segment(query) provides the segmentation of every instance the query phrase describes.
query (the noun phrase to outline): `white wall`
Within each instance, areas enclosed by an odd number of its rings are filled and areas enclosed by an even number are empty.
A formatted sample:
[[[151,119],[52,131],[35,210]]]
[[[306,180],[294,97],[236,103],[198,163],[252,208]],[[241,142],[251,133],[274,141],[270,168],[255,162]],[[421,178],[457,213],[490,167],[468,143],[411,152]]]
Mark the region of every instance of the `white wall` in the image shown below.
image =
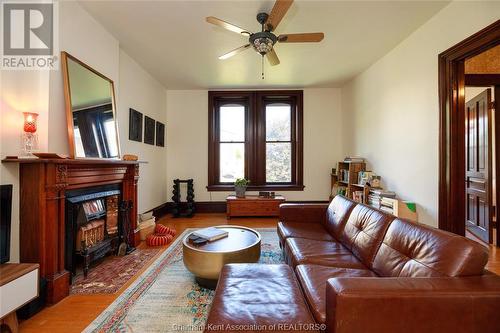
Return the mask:
[[[374,171],[381,175],[386,187],[397,192],[401,198],[414,201],[418,204],[419,221],[437,226],[438,188],[438,77],[438,54],[497,20],[500,12],[500,2],[467,2],[455,1],[443,9],[390,52],[342,88],[342,111],[346,114],[344,125],[344,135],[352,134],[352,139],[346,149],[352,154],[365,156]]]
[[[47,138],[49,113],[48,110],[48,91],[49,73],[37,71],[0,71],[0,156],[2,160],[6,156],[12,155],[16,156],[21,153],[21,136],[23,125],[23,116],[22,112],[34,112],[39,114],[38,121],[38,145],[41,150],[47,150],[48,143]],[[13,190],[11,242],[11,261],[18,261],[19,255],[19,248],[18,244],[19,234],[19,170],[17,164],[10,164],[2,163],[0,166],[0,184],[13,184]]]
[[[166,104],[166,89],[121,49],[119,62],[120,74],[119,84],[120,90],[117,98],[118,120],[122,153],[135,154],[148,163],[140,165],[140,177],[138,187],[138,208],[140,213],[152,209],[167,201],[167,148],[150,145],[134,141],[128,140],[129,116],[129,108],[135,109],[152,118],[165,124],[167,119]]]
[[[138,208],[139,212],[148,210],[166,201],[166,149],[128,141],[128,108],[133,107],[158,120],[166,122],[166,110],[165,89],[120,49],[118,40],[108,32],[75,1],[60,1],[59,6],[59,43],[61,51],[66,51],[105,75],[114,81],[117,100],[118,123],[122,153],[133,153],[150,163],[141,166],[139,186],[139,199]],[[39,151],[69,154],[62,76],[60,68],[53,71],[2,71],[0,79],[1,108],[0,141],[0,156],[21,154],[22,111],[40,112],[38,125]],[[0,168],[0,182],[3,184],[14,183],[11,245],[11,262],[19,261],[19,181],[18,166],[2,164]]]
[[[208,90],[167,90],[167,116],[168,120],[167,131],[168,163],[167,161],[169,193],[171,193],[173,179],[194,178],[195,201],[224,201],[229,192],[208,192],[206,188],[208,179]],[[341,128],[342,122],[340,89],[304,89],[304,191],[280,192],[289,200],[327,200],[330,193],[330,178],[331,168],[335,166],[337,161],[343,157]]]

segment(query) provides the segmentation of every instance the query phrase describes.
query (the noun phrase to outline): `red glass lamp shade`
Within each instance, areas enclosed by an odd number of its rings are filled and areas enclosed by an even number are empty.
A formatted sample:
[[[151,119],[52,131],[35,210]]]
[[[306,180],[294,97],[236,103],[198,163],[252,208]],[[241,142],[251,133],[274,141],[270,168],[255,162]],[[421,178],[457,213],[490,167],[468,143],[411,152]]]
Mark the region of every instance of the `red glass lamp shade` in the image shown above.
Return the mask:
[[[38,115],[37,113],[23,112],[24,116],[24,132],[31,133],[35,133],[37,129],[37,119]]]

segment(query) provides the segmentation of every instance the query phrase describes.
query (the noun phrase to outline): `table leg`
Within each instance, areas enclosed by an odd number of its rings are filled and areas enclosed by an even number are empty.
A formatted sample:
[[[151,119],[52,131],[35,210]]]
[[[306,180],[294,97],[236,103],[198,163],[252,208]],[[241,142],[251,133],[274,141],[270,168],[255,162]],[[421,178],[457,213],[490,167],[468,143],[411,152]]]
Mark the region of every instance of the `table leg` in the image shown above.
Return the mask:
[[[16,311],[14,311],[12,312],[0,320],[1,324],[4,325],[8,326],[11,332],[13,333],[17,333],[19,332],[18,327],[18,322],[17,318]]]
[[[198,284],[203,287],[211,290],[215,290],[217,285],[218,280],[214,280],[197,277],[195,279]]]

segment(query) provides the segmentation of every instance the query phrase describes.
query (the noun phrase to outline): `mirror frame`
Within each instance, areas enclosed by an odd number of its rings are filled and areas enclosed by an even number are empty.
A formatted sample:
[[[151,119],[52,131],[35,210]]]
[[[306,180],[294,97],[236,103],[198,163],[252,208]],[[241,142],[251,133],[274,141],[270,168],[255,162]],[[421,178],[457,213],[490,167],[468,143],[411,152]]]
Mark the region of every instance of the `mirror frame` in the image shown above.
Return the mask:
[[[117,114],[114,81],[104,75],[70,54],[62,50],[61,55],[61,60],[63,76],[64,92],[68,134],[70,153],[70,158],[75,159],[98,159],[121,160],[121,153]],[[113,112],[113,116],[115,120],[115,125],[117,144],[118,154],[117,158],[82,157],[76,157],[76,151],[74,137],[74,133],[73,116],[71,96],[71,90],[68,66],[68,59],[74,61],[88,70],[109,82],[111,86],[111,95]]]

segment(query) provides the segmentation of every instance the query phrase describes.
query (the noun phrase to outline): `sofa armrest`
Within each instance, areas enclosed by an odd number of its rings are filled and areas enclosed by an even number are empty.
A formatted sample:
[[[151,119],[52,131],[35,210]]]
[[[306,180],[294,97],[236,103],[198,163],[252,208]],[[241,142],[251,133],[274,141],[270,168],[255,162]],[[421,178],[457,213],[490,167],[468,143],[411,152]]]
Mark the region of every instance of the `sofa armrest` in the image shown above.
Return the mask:
[[[280,205],[280,221],[285,222],[293,222],[316,223],[324,223],[326,219],[326,212],[329,204],[311,204],[285,203]]]
[[[406,332],[496,332],[500,326],[500,317],[497,312],[500,307],[500,277],[495,275],[454,278],[332,278],[327,281],[326,300],[326,309],[327,331],[336,333],[357,332]]]

